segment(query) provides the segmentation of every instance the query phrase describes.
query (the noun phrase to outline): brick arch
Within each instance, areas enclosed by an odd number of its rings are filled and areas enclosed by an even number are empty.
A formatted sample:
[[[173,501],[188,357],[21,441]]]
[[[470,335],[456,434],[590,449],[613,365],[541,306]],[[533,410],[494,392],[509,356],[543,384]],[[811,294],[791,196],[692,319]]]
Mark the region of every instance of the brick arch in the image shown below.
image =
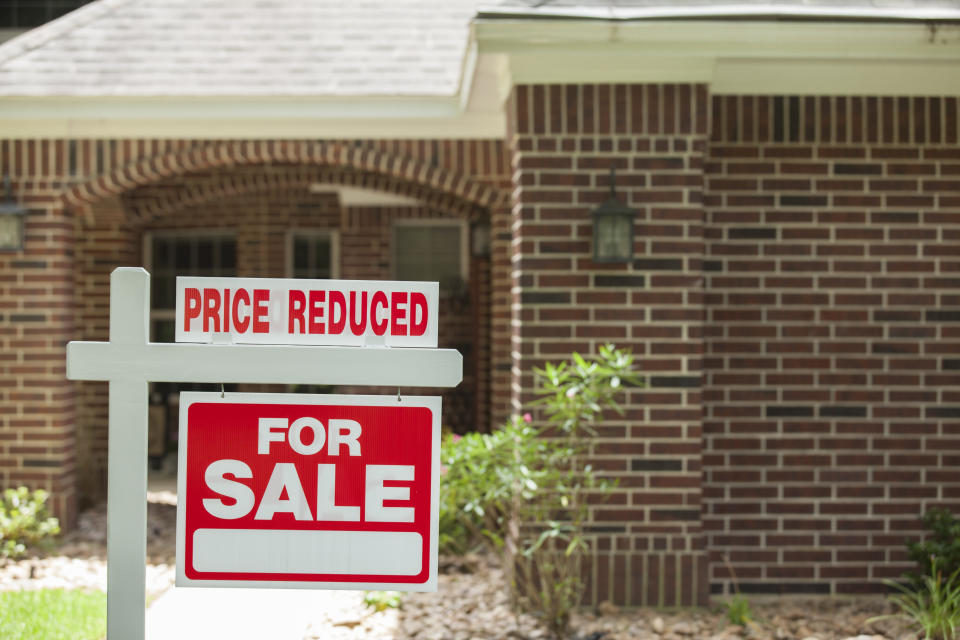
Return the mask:
[[[124,193],[128,214],[134,221],[142,223],[158,218],[178,209],[220,199],[266,192],[307,190],[310,185],[318,182],[360,187],[406,196],[419,200],[424,206],[474,219],[490,215],[487,208],[450,193],[388,175],[338,167],[293,165],[284,170],[265,172],[235,172],[225,171],[214,181],[204,181],[192,186],[164,180]],[[165,192],[164,185],[171,185],[169,192]]]
[[[92,203],[170,178],[194,172],[229,167],[281,164],[288,165],[294,164],[321,167],[336,167],[392,177],[403,183],[419,185],[481,207],[504,206],[508,201],[509,195],[496,188],[479,182],[463,174],[427,164],[409,157],[397,156],[371,148],[342,142],[298,141],[251,141],[238,140],[217,142],[194,148],[175,151],[147,158],[76,185],[63,194],[65,205],[89,215]]]

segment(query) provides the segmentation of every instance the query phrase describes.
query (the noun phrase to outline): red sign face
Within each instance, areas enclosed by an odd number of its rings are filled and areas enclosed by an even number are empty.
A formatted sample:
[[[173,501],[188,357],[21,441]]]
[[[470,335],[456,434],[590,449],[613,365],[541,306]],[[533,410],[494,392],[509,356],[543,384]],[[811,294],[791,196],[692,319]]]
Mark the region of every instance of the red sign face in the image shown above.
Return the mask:
[[[182,393],[181,400],[178,489],[177,586],[217,586],[388,589],[428,591],[436,589],[440,398],[364,396],[333,396],[269,394]]]

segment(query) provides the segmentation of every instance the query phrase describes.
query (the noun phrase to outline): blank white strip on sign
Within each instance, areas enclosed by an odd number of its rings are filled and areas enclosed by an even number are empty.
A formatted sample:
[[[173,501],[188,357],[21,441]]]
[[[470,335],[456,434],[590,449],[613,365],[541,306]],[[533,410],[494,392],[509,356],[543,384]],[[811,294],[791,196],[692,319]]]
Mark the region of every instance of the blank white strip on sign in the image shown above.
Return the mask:
[[[314,574],[379,575],[407,576],[419,574],[423,569],[422,554],[423,536],[415,532],[268,530],[199,529],[194,532],[193,569],[202,572]]]

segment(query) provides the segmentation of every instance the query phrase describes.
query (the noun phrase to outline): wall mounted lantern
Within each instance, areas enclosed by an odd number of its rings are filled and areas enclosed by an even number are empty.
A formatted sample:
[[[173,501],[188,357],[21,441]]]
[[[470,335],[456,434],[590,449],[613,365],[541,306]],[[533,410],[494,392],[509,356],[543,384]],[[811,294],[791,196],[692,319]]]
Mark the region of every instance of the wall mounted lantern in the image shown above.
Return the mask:
[[[609,198],[592,211],[593,225],[593,261],[600,263],[613,263],[628,262],[633,259],[634,225],[634,218],[638,211],[630,208],[616,198],[615,187],[615,169],[611,165],[610,174],[610,193]]]
[[[0,205],[0,250],[21,250],[24,245],[24,223],[28,210],[20,206],[16,201],[14,197],[9,176],[5,175],[3,179],[5,198]]]

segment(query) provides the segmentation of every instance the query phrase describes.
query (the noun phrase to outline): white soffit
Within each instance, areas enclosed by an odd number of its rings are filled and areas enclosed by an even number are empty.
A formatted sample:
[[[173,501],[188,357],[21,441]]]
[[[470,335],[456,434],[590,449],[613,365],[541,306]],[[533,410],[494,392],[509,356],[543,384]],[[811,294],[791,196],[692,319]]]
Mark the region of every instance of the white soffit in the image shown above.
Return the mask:
[[[388,192],[331,183],[312,183],[309,188],[311,193],[336,193],[342,207],[381,207],[388,206],[399,207],[422,206],[422,202],[418,199]]]

